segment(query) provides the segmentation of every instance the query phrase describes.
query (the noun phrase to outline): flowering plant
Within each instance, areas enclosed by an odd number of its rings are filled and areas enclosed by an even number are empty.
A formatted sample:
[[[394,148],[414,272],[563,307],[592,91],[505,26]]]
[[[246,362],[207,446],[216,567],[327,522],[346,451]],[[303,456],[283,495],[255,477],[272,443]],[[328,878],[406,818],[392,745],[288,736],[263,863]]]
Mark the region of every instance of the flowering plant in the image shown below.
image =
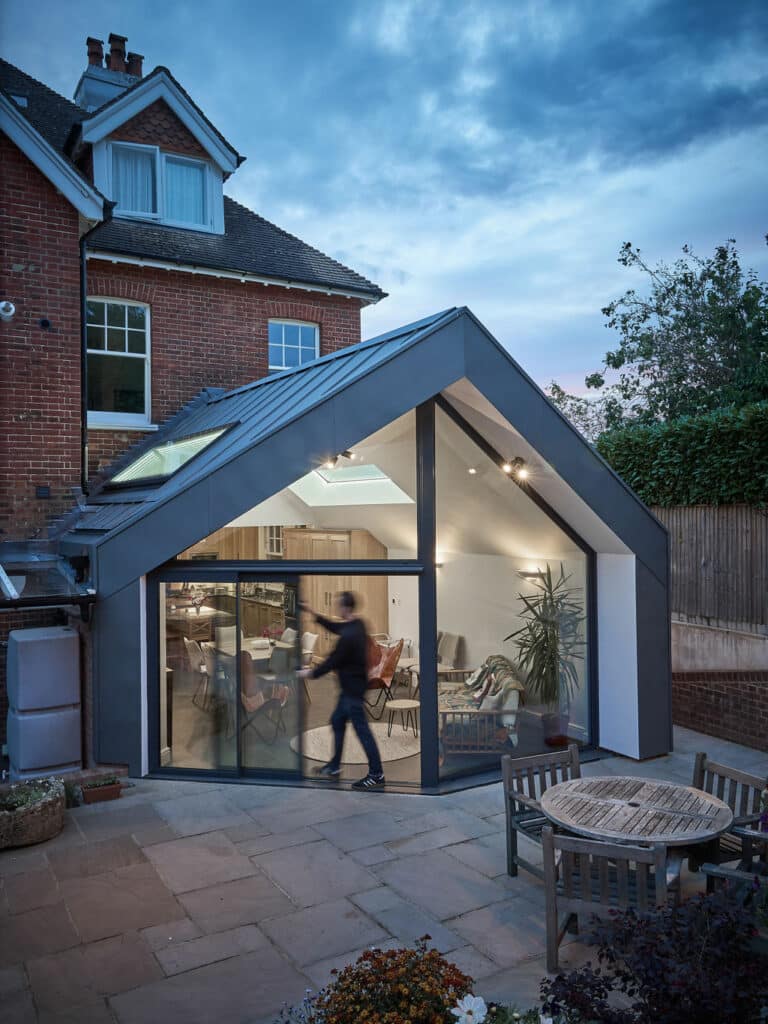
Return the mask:
[[[456,1007],[451,1009],[451,1013],[457,1018],[456,1024],[481,1024],[485,1021],[488,1014],[488,1008],[483,999],[470,994],[465,996],[458,1003]]]

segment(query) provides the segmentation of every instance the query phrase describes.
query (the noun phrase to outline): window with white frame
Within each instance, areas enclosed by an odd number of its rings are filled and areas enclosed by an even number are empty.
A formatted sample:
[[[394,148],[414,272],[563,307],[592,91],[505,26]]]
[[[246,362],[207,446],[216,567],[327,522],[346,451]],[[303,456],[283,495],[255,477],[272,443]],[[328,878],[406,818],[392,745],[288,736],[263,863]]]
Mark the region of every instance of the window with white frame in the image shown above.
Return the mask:
[[[317,358],[319,354],[319,327],[315,324],[293,321],[269,320],[269,371],[275,372],[300,366]]]
[[[157,219],[165,223],[205,229],[212,227],[211,199],[212,173],[208,165],[202,161],[163,152],[157,147],[128,143],[112,143],[110,148],[111,156],[111,197],[116,203],[116,215]]]
[[[88,298],[87,303],[86,333],[87,337],[87,401],[89,426],[147,426],[150,421],[150,351],[149,306],[101,298]]]

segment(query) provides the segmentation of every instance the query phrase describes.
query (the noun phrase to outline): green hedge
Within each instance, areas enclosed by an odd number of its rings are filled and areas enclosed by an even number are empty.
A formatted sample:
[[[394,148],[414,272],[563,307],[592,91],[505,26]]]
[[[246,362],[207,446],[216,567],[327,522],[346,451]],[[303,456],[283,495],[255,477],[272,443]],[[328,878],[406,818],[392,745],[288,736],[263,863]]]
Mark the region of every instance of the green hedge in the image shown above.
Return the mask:
[[[632,426],[606,432],[597,441],[597,450],[637,494],[649,505],[670,506],[675,505],[768,504],[768,401],[737,408],[726,408],[696,417],[688,417],[666,423]]]

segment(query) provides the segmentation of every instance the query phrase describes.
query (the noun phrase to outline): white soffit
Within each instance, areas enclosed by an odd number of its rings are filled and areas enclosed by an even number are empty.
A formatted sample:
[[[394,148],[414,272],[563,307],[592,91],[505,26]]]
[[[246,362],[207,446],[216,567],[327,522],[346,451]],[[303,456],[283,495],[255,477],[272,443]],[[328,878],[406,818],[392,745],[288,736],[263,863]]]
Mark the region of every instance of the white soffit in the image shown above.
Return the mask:
[[[221,169],[231,175],[238,167],[238,155],[232,148],[225,144],[208,123],[204,120],[191,102],[165,72],[161,71],[156,75],[151,75],[140,84],[102,110],[82,123],[82,141],[91,144],[100,142],[127,121],[158,100],[163,100],[208,153]]]
[[[557,473],[470,381],[464,378],[442,393],[466,421],[504,458],[523,457],[529,470],[529,484],[591,548],[597,552],[612,554],[634,554],[593,510]]]

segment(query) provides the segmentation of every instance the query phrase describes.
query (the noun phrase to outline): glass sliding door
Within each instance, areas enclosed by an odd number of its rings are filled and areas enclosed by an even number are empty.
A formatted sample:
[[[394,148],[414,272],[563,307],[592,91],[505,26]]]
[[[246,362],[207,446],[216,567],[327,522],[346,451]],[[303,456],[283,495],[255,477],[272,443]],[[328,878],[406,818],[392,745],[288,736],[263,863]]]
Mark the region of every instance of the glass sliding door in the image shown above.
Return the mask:
[[[365,696],[367,717],[381,754],[385,774],[389,782],[418,785],[420,781],[421,730],[418,661],[419,618],[418,611],[418,580],[416,576],[356,573],[348,575],[303,575],[300,580],[302,597],[314,611],[328,619],[334,619],[337,595],[342,591],[352,591],[356,600],[356,612],[364,621],[370,642],[369,671],[370,687]],[[332,672],[306,682],[303,752],[303,773],[310,778],[315,769],[330,760],[333,754],[333,736],[330,720],[340,692],[337,676]],[[300,623],[306,663],[320,665],[336,645],[337,636],[309,613],[301,612]],[[344,739],[341,781],[356,780],[366,773],[368,761],[349,724]]]
[[[235,583],[198,582],[191,576],[185,581],[160,583],[160,640],[159,761],[161,767],[203,770],[234,771],[237,766],[237,673],[235,652],[230,639],[236,631],[237,608]]]
[[[570,743],[589,744],[591,740],[587,634],[588,586],[588,552],[548,514],[516,478],[513,465],[493,456],[491,451],[442,408],[436,408],[436,519],[437,671],[441,777],[498,767],[501,754],[528,755]]]
[[[264,773],[298,773],[300,766],[304,688],[296,673],[303,660],[303,639],[298,618],[298,586],[296,580],[253,577],[249,580],[242,576],[238,588],[240,633],[238,658],[240,705],[240,749],[242,770]]]

